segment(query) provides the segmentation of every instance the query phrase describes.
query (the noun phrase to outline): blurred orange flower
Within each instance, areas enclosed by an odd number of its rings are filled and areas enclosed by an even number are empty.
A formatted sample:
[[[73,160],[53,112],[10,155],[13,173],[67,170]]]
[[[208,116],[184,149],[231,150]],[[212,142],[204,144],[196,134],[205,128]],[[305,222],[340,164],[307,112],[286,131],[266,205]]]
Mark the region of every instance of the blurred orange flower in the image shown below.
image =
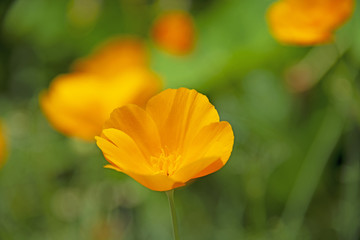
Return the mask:
[[[0,167],[4,164],[6,156],[6,143],[4,135],[3,130],[1,123],[0,124]]]
[[[287,44],[310,45],[325,43],[331,41],[333,36],[333,32],[351,16],[354,8],[354,0],[280,0],[276,2],[269,8],[267,16],[271,31],[275,38],[282,42]]]
[[[162,14],[155,22],[152,29],[152,36],[154,40],[158,45],[158,46],[172,54],[179,55],[183,55],[187,54],[193,50],[195,42],[195,29],[194,24],[192,18],[188,13],[181,11],[171,11]]]
[[[126,105],[113,111],[110,118],[105,124],[101,136],[96,138],[97,144],[110,164],[106,167],[125,173],[146,187],[156,191],[166,191],[185,185],[189,180],[207,175],[216,171],[225,165],[232,151],[234,140],[233,132],[229,123],[224,121],[220,122],[218,113],[207,97],[194,90],[182,88],[178,89],[168,89],[151,98],[147,103],[145,110],[135,105]]]
[[[86,58],[76,61],[73,67],[74,71],[79,72],[84,72],[91,73],[105,77],[112,77],[122,71],[127,70],[131,68],[148,67],[149,63],[149,58],[147,50],[142,41],[132,37],[128,37],[126,38],[115,38],[109,41],[97,49],[93,54]]]
[[[101,76],[85,73],[76,73],[61,75],[54,79],[47,92],[43,92],[40,96],[40,103],[44,113],[54,128],[66,135],[72,136],[91,141],[100,133],[104,123],[114,108],[129,103],[134,103],[144,105],[146,101],[160,90],[161,84],[160,80],[154,73],[147,69],[143,68],[139,68],[120,73],[104,82]]]
[[[149,59],[147,51],[143,43],[138,39],[131,37],[125,38],[114,38],[103,45],[89,57],[76,61],[73,67],[74,71],[73,73],[61,75],[54,79],[47,92],[43,92],[40,96],[40,103],[44,113],[54,128],[66,135],[80,138],[86,140],[93,141],[95,136],[101,132],[102,126],[114,108],[120,106],[130,103],[144,105],[149,98],[157,93],[161,87],[161,82],[158,76],[149,69]]]

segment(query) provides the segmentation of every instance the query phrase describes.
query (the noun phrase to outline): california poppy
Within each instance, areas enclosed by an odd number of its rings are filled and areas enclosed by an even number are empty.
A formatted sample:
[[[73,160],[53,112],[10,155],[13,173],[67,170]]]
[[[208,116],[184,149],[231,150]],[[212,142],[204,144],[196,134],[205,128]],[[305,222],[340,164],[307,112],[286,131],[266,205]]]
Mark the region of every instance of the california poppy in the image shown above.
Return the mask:
[[[182,88],[178,89],[168,89],[151,98],[144,109],[136,105],[128,105],[115,109],[112,113],[109,120],[105,123],[101,136],[96,137],[97,144],[110,164],[105,167],[125,173],[146,187],[156,191],[167,191],[184,185],[192,179],[202,177],[218,170],[225,165],[229,158],[233,147],[234,137],[232,129],[229,123],[225,121],[220,121],[218,113],[206,96],[194,90]]]
[[[152,37],[158,46],[168,52],[172,54],[179,55],[184,55],[190,53],[194,47],[195,41],[195,29],[193,21],[190,15],[183,11],[170,11],[164,13],[157,18],[152,28]]]
[[[280,0],[276,2],[269,8],[267,16],[271,31],[275,38],[282,42],[287,44],[310,45],[325,43],[331,41],[333,37],[333,32],[347,20],[352,14],[354,6],[354,0]]]
[[[114,108],[129,103],[134,103],[144,105],[148,99],[159,91],[161,85],[160,80],[154,73],[147,69],[138,68],[120,73],[104,82],[100,76],[86,73],[74,73],[61,75],[54,79],[50,86],[48,91],[43,92],[40,96],[40,103],[44,113],[54,127],[65,135],[72,136],[91,141],[94,140],[94,136],[100,134],[103,125],[106,120]]]

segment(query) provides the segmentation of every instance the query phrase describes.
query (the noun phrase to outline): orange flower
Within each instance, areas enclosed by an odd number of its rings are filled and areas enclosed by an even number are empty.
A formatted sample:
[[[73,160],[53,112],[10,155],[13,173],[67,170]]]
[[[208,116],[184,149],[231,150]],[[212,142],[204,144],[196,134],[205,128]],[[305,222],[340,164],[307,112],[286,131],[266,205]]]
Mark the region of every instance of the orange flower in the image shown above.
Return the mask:
[[[90,73],[106,77],[112,77],[122,71],[127,70],[131,68],[148,67],[149,63],[149,58],[148,53],[143,43],[139,40],[135,38],[127,37],[129,38],[116,38],[109,41],[105,44],[99,48],[90,56],[86,58],[76,61],[73,67],[76,72],[83,72]]]
[[[280,0],[276,2],[269,8],[267,17],[273,35],[280,41],[287,44],[310,45],[325,43],[332,40],[333,32],[349,18],[353,12],[354,4],[354,0]]]
[[[100,133],[104,123],[114,108],[129,103],[144,104],[148,99],[159,91],[161,83],[158,77],[152,72],[146,69],[134,69],[116,75],[112,78],[104,82],[100,76],[86,73],[77,73],[61,75],[54,80],[50,86],[49,90],[40,95],[40,103],[44,113],[54,127],[59,131],[69,136],[73,136],[90,141],[94,140],[94,136]]]
[[[3,130],[1,124],[0,125],[0,167],[4,164],[6,156],[6,145],[5,138],[3,134]]]
[[[151,98],[144,109],[134,105],[126,105],[113,111],[110,118],[105,124],[101,136],[96,138],[97,144],[110,164],[106,167],[125,173],[146,187],[156,191],[167,191],[184,185],[192,179],[202,177],[218,170],[225,165],[231,153],[234,140],[233,132],[229,122],[219,121],[218,113],[207,97],[194,90],[181,88],[179,89],[168,89]]]
[[[167,12],[161,15],[155,22],[152,29],[152,36],[155,42],[162,48],[172,54],[178,55],[182,55],[187,54],[193,49],[195,41],[195,32],[194,25],[193,21],[191,17],[188,13],[181,11],[170,11],[172,12]]]

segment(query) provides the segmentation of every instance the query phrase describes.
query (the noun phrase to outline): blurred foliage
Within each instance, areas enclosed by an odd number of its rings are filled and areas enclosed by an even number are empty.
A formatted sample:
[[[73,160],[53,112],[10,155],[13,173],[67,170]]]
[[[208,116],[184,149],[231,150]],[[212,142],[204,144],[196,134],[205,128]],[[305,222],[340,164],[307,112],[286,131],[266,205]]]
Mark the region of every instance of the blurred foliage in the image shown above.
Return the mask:
[[[360,236],[360,154],[359,150],[360,140],[360,12],[357,8],[352,18],[337,32],[335,42],[324,46],[300,47],[283,46],[270,37],[265,18],[266,10],[272,1],[240,1],[236,0],[184,1],[180,4],[176,1],[116,0],[103,1],[59,0],[5,0],[0,2],[0,113],[8,143],[8,160],[0,172],[0,240],[35,239],[171,239],[171,223],[165,194],[150,191],[123,174],[101,168],[106,163],[96,145],[64,137],[50,127],[39,108],[38,95],[57,74],[68,72],[73,61],[90,53],[94,47],[109,38],[118,35],[137,35],[146,39],[151,55],[152,68],[164,79],[166,88],[192,87],[207,95],[218,110],[222,119],[231,122],[235,133],[235,147],[229,162],[221,171],[198,180],[174,193],[179,217],[181,238],[186,239],[327,239],[357,240]],[[170,7],[188,8],[194,17],[198,39],[194,52],[185,57],[175,57],[157,49],[149,37],[150,25],[159,12]]]

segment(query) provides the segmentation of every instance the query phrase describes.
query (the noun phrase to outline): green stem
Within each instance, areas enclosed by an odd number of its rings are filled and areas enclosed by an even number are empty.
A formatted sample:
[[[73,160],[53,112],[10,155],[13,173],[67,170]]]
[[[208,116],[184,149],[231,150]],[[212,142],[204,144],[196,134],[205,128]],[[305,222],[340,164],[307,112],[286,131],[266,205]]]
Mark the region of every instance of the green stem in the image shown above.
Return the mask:
[[[172,189],[173,190],[166,191],[166,195],[167,195],[171,212],[173,228],[174,240],[178,240],[180,239],[179,237],[178,226],[176,213],[174,201],[174,190]]]

